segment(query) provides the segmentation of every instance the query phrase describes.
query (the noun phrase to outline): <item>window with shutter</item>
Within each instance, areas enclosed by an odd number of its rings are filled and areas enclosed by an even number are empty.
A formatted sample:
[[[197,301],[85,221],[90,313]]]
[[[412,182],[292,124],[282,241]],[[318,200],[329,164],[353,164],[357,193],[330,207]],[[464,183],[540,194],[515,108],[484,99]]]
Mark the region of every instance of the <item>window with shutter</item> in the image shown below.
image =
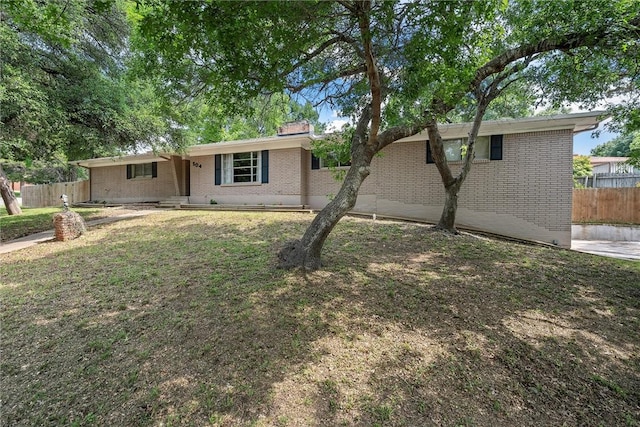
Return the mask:
[[[215,185],[258,183],[268,183],[268,150],[241,153],[225,154],[215,156]]]
[[[127,179],[146,178],[157,178],[157,162],[149,162],[151,163],[129,164],[127,166]]]
[[[503,154],[503,135],[493,135],[491,137],[490,156],[490,160],[502,160]]]
[[[477,137],[475,145],[475,156],[474,160],[502,160],[502,135],[495,135],[491,136],[483,136]],[[445,154],[448,162],[459,162],[463,160],[466,154],[466,150],[468,146],[468,138],[458,138],[460,139],[443,140]],[[429,141],[426,142],[426,163],[430,164],[434,163],[430,147]]]
[[[316,157],[312,152],[311,154],[311,168],[312,170],[316,170],[320,169],[320,158]]]

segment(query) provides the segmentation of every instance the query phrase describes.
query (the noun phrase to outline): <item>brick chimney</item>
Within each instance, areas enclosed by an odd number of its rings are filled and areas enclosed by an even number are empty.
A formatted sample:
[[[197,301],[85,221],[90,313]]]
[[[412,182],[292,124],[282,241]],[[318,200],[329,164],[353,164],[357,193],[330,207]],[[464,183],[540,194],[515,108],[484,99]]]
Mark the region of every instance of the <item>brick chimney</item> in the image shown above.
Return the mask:
[[[284,136],[302,134],[313,134],[314,130],[314,126],[306,120],[299,120],[301,121],[288,122],[284,124],[278,128],[278,136]]]

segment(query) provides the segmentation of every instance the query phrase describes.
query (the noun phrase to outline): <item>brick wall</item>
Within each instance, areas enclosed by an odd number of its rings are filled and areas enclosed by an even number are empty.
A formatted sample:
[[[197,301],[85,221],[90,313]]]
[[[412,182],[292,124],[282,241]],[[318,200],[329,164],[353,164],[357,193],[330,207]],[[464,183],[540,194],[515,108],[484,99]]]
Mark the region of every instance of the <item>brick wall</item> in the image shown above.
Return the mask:
[[[503,160],[475,162],[460,192],[457,224],[511,236],[570,246],[572,191],[572,146],[573,136],[571,130],[563,130],[510,135],[505,135],[503,142]],[[435,164],[426,164],[426,142],[411,142],[393,144],[384,150],[381,158],[374,158],[370,175],[362,185],[355,210],[438,222],[444,201],[444,190]],[[337,193],[340,184],[335,181],[328,170],[311,170],[310,175],[307,203],[319,209],[328,203],[328,195]],[[452,164],[453,173],[460,168],[462,164]]]
[[[503,141],[503,161],[476,161],[460,193],[457,221],[457,225],[475,228],[510,236],[570,246],[572,195],[572,146],[573,136],[570,130],[505,135]],[[298,148],[269,151],[269,183],[245,185],[214,185],[215,167],[213,155],[191,157],[188,163],[190,178],[190,203],[208,203],[213,200],[221,204],[267,204],[306,205],[316,208],[324,207],[341,186],[327,169],[311,170],[311,152]],[[395,143],[383,150],[382,156],[373,159],[370,176],[362,184],[355,211],[402,217],[437,222],[443,206],[444,192],[440,177],[434,164],[426,164],[426,142]],[[94,168],[91,176],[92,200],[123,201],[158,200],[176,194],[169,162],[159,162],[157,179],[126,180],[126,166]],[[452,164],[454,173],[462,164]]]
[[[161,161],[157,163],[157,178],[139,178],[127,179],[126,165],[91,168],[91,199],[94,201],[105,201],[115,203],[126,203],[160,201],[176,194],[176,191],[170,161]]]
[[[279,204],[298,205],[303,204],[302,198],[303,190],[302,180],[305,175],[302,171],[301,155],[304,150],[297,148],[269,151],[269,182],[265,184],[258,183],[250,184],[214,185],[215,171],[214,155],[191,157],[190,161],[198,163],[201,167],[191,167],[191,184],[190,203],[210,203],[211,199],[221,204]]]

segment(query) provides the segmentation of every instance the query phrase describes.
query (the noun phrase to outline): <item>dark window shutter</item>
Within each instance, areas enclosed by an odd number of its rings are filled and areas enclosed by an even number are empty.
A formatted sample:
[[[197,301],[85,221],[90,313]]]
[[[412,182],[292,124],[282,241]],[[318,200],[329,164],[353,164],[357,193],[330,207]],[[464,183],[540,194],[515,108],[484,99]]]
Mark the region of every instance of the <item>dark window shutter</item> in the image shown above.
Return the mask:
[[[502,160],[502,151],[503,135],[491,135],[490,156],[490,160]]]
[[[311,154],[311,169],[313,170],[320,169],[320,159],[317,157],[312,153]]]
[[[261,167],[261,182],[265,184],[269,182],[269,151],[267,150],[263,150],[262,152]]]
[[[435,163],[432,157],[429,141],[427,141],[426,144],[426,162],[427,164],[431,164]]]
[[[130,164],[127,164],[126,167],[126,174],[127,179],[131,179],[133,176],[133,169],[134,165]]]
[[[215,162],[215,180],[214,184],[217,185],[221,185],[222,173],[222,169],[221,165],[222,161],[220,153],[214,156]]]
[[[157,162],[152,162],[152,178],[156,178],[157,176]]]

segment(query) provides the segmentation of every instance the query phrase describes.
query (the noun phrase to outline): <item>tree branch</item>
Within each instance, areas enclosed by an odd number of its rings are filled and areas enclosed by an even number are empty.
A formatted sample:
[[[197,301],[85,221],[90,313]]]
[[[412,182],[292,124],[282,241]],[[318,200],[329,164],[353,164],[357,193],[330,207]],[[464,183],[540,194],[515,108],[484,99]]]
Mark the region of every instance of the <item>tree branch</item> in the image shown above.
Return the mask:
[[[377,65],[375,55],[373,50],[372,38],[370,24],[371,0],[364,0],[358,3],[357,11],[360,30],[364,49],[368,79],[372,98],[371,103],[371,127],[369,135],[369,145],[373,147],[377,146],[377,138],[381,121],[382,92],[381,77]]]
[[[444,184],[445,189],[456,182],[447,163],[442,140],[435,117],[431,117],[426,124],[426,128],[428,132],[428,139],[432,157]]]
[[[483,81],[489,76],[501,73],[511,64],[523,58],[533,58],[545,53],[558,50],[566,51],[582,47],[596,47],[609,36],[615,37],[615,31],[609,27],[603,27],[596,31],[570,33],[556,39],[548,38],[538,42],[510,49],[488,61],[476,71],[475,75],[467,87],[451,99],[456,100],[470,92],[475,93],[476,88],[480,87]],[[455,101],[445,102],[439,99],[433,99],[428,110],[430,114],[443,115],[455,108]],[[629,27],[626,31],[637,31],[640,35],[640,16],[629,21]],[[515,74],[511,71],[510,75]],[[525,63],[528,65],[530,61]]]
[[[334,45],[343,40],[340,36],[336,36],[332,38],[319,45],[316,49],[309,53],[305,53],[303,58],[299,61],[291,66],[290,70],[288,74],[294,70],[298,69],[300,67],[321,54],[328,48]]]
[[[298,92],[306,88],[313,86],[317,84],[328,84],[337,79],[357,75],[366,72],[366,66],[363,64],[359,66],[354,68],[344,70],[338,73],[329,75],[322,78],[311,80],[306,81],[302,84],[296,85],[287,85],[286,87],[293,92]]]

